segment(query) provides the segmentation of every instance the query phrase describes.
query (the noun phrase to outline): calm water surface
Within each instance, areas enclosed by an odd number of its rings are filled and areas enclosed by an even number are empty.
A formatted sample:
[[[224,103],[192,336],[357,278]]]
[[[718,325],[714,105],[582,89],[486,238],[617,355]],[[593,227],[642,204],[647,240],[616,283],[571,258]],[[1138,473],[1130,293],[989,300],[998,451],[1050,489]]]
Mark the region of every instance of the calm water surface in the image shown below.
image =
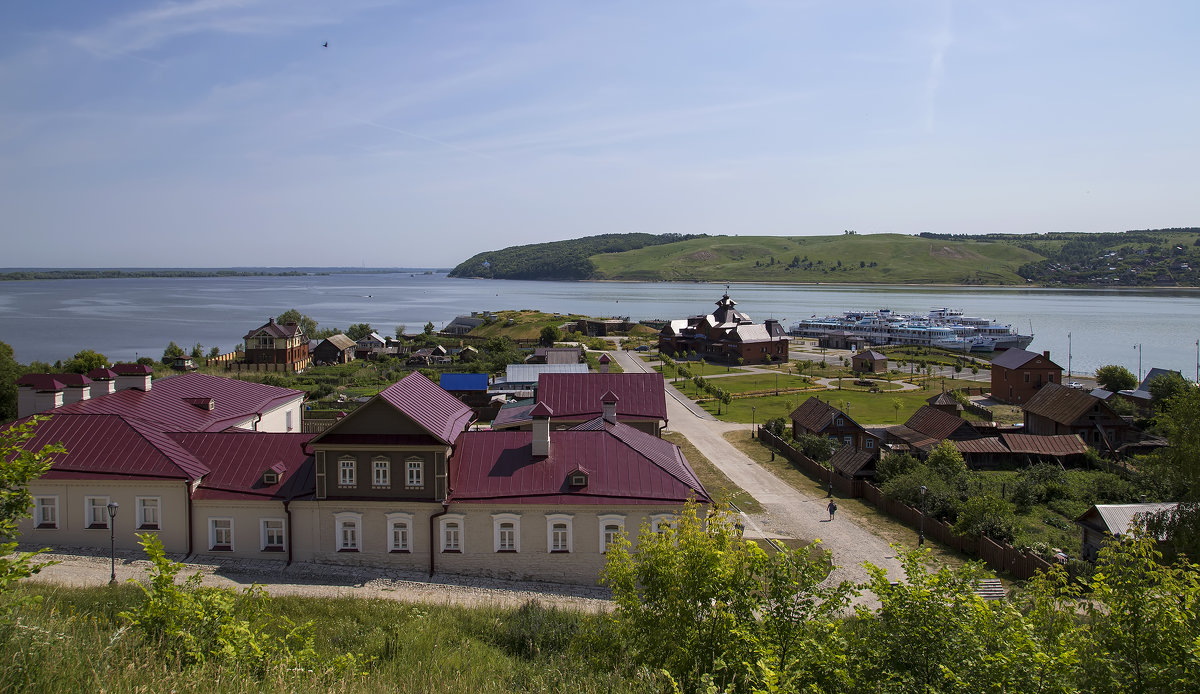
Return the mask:
[[[390,335],[399,324],[414,332],[430,320],[439,328],[457,315],[482,310],[524,309],[634,318],[677,318],[709,312],[724,290],[723,285],[686,283],[584,283],[466,280],[437,275],[396,274],[339,275],[295,277],[167,278],[0,282],[0,340],[12,345],[19,361],[66,359],[82,348],[93,348],[116,360],[160,355],[169,340],[187,347],[197,342],[229,352],[252,329],[288,308],[297,308],[325,326],[346,327],[363,321]],[[795,286],[740,284],[732,287],[730,294],[757,322],[772,316],[789,325],[798,319],[856,309],[890,308],[902,312],[924,312],[937,306],[960,308],[970,315],[990,317],[1036,335],[1029,350],[1050,350],[1055,361],[1067,367],[1070,334],[1072,372],[1090,372],[1102,364],[1120,363],[1138,372],[1138,343],[1141,347],[1143,372],[1153,366],[1175,369],[1194,379],[1197,367],[1196,342],[1200,337],[1200,292],[1172,290],[1074,290],[1010,288],[940,288],[893,286]]]

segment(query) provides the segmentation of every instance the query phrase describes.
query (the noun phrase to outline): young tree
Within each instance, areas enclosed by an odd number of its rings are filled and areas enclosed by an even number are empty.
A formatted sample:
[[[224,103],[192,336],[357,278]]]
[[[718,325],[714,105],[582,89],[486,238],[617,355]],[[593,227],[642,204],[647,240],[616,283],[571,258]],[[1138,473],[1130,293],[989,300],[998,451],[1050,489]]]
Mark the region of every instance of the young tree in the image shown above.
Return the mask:
[[[539,344],[546,347],[551,347],[557,342],[561,340],[561,332],[556,326],[547,325],[541,329],[539,337]]]
[[[284,325],[291,323],[296,323],[307,337],[312,338],[316,338],[318,334],[318,322],[306,315],[293,308],[280,313],[276,318],[277,323]]]
[[[352,340],[357,341],[369,335],[374,330],[369,323],[357,323],[349,326],[346,335]]]
[[[185,353],[183,349],[173,341],[171,341],[164,351],[162,361],[164,364],[168,364],[176,359],[174,358],[185,356]]]
[[[209,358],[214,358],[220,356],[220,347],[216,346],[212,346],[209,352]]]
[[[93,350],[86,349],[78,352],[69,360],[63,365],[64,371],[71,373],[85,374],[95,369],[108,366],[108,361],[106,356]]]
[[[960,506],[954,531],[960,535],[971,536],[982,534],[998,542],[1012,543],[1016,532],[1016,518],[1011,504],[995,496],[971,496]]]
[[[898,419],[899,412],[903,406],[901,399],[897,397],[893,397],[891,401],[891,405],[894,411],[894,422]]]
[[[406,325],[401,324],[395,326],[394,334],[397,339],[401,339],[404,337],[406,330]]]
[[[34,558],[42,551],[16,553],[19,520],[29,517],[33,499],[28,487],[31,482],[49,470],[55,456],[66,455],[65,449],[59,444],[44,445],[36,451],[29,450],[29,444],[35,434],[35,427],[46,417],[35,417],[30,420],[0,430],[0,614],[7,618],[7,611],[12,607],[8,595],[9,587],[16,581],[39,572],[44,564],[34,563]]]
[[[203,357],[204,353],[204,349],[202,345],[198,342],[194,344],[194,345],[190,353],[190,356],[197,359]]]
[[[1122,365],[1106,365],[1099,367],[1096,371],[1096,382],[1100,387],[1113,392],[1135,388],[1138,384],[1136,376]]]
[[[423,333],[426,335],[432,335],[434,331],[435,327],[432,321],[428,321],[423,327]]]

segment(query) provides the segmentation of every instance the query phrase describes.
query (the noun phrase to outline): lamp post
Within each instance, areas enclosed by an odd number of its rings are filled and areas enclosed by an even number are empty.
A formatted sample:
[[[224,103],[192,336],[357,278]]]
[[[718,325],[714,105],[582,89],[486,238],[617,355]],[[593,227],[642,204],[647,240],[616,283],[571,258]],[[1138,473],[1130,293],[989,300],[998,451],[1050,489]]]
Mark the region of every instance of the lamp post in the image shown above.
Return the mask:
[[[922,547],[925,540],[924,528],[925,512],[925,500],[927,489],[925,485],[920,486],[921,502],[921,511],[919,531],[918,542],[918,547]]]
[[[1071,332],[1068,332],[1068,382],[1073,381],[1072,374],[1071,364],[1072,356],[1072,336]]]
[[[1138,358],[1138,378],[1140,383],[1142,376],[1142,343],[1137,343],[1133,347],[1138,350],[1139,357]]]
[[[752,439],[755,438],[755,422],[756,406],[752,406],[752,427],[751,431]]]
[[[828,486],[827,498],[832,498],[833,494],[833,488],[834,466],[831,458],[829,462],[830,468],[830,474]]]
[[[110,585],[116,585],[115,564],[115,520],[119,507],[118,502],[109,502],[107,505],[107,512],[109,517],[110,535],[110,550],[111,568]]]

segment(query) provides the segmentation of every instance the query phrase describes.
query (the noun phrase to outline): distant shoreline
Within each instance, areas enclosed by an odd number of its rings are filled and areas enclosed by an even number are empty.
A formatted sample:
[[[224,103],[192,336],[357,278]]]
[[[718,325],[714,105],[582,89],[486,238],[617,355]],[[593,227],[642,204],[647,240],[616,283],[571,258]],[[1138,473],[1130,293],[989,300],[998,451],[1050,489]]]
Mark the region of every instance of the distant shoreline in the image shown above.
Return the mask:
[[[0,281],[66,280],[79,279],[134,279],[157,278],[215,278],[238,277],[289,277],[322,276],[338,274],[435,274],[446,270],[437,268],[366,268],[312,267],[282,268],[205,268],[197,269],[163,268],[132,269],[126,268],[99,268],[95,269],[47,268],[26,269],[20,268],[6,268],[0,271]]]

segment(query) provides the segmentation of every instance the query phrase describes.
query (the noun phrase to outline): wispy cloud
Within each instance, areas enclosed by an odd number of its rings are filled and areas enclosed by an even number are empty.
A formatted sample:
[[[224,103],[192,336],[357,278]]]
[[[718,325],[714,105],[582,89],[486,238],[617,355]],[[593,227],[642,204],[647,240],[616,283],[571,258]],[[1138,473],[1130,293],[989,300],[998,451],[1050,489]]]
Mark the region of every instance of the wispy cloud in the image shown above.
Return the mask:
[[[939,90],[944,72],[946,54],[954,41],[953,18],[953,5],[951,0],[945,0],[941,10],[940,25],[931,38],[931,55],[925,83],[925,96],[924,101],[925,107],[924,127],[927,133],[935,132],[936,124],[936,110]]]

